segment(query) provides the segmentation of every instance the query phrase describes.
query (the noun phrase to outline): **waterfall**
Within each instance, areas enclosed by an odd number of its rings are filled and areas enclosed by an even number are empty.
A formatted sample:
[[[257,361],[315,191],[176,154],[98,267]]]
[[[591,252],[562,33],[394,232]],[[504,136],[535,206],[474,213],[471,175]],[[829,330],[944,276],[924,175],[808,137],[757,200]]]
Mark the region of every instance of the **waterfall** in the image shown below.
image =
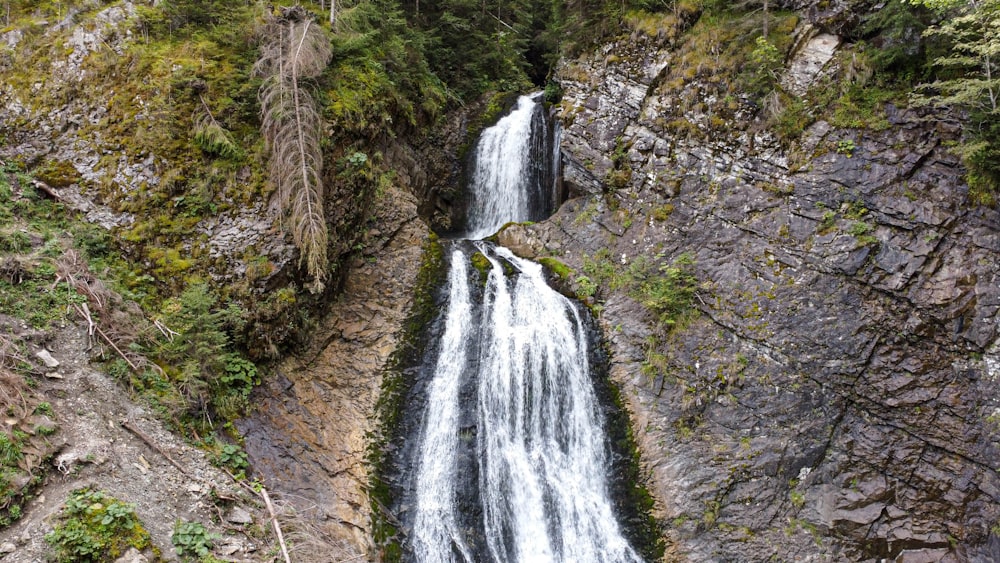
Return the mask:
[[[463,561],[471,561],[471,555],[458,527],[455,512],[455,492],[453,486],[457,469],[457,452],[459,445],[459,399],[458,392],[467,359],[466,341],[472,322],[470,294],[466,261],[461,251],[455,250],[452,255],[449,279],[449,303],[440,353],[428,393],[428,409],[425,417],[416,488],[416,515],[414,523],[414,553],[418,561],[429,563],[444,563],[452,561],[453,548]]]
[[[588,339],[578,306],[548,286],[541,265],[514,256],[509,250],[483,242],[450,242],[448,292],[442,332],[426,393],[426,403],[415,448],[410,544],[413,560],[422,563],[492,562],[638,563],[643,561],[624,536],[611,503],[608,487],[609,460],[602,413],[590,373]],[[515,110],[483,133],[477,149],[472,200],[482,205],[470,212],[469,237],[491,234],[506,221],[534,217],[529,206],[551,198],[556,186],[552,176],[539,172],[537,160],[550,163],[556,152],[544,143],[536,147],[539,126],[528,126],[541,111],[536,99],[522,96]],[[486,279],[472,285],[479,276],[467,266],[478,251]]]
[[[469,182],[469,202],[466,239],[480,239],[493,234],[505,223],[544,219],[552,212],[554,194],[550,188],[553,168],[548,148],[552,145],[553,129],[548,126],[544,108],[539,102],[541,93],[530,96],[521,96],[513,110],[492,126],[482,132],[475,150]]]
[[[495,562],[559,561],[574,562],[633,562],[641,560],[622,536],[611,507],[606,482],[607,464],[602,421],[589,372],[587,343],[579,313],[571,302],[546,284],[541,265],[517,258],[500,246],[487,256],[491,264],[485,295],[478,397],[479,449],[481,469],[480,486],[488,548]],[[513,281],[506,276],[501,260],[508,262],[519,272]]]

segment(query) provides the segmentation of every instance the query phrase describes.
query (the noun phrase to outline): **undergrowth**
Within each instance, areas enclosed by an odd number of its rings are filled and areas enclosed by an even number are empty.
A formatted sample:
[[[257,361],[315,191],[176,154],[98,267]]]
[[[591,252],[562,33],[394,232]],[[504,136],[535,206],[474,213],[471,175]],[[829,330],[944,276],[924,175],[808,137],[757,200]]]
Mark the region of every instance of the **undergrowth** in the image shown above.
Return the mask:
[[[609,291],[623,291],[645,307],[654,317],[658,332],[669,333],[691,310],[699,283],[693,272],[694,259],[689,253],[683,253],[667,263],[662,255],[658,255],[652,260],[645,257],[637,257],[626,263],[615,261],[608,249],[601,249],[592,255],[584,255],[582,268],[583,276],[575,281],[589,295],[603,296]]]
[[[231,300],[223,300],[205,283],[191,283],[176,297],[164,297],[151,278],[121,259],[111,235],[100,227],[86,223],[57,200],[34,187],[34,178],[18,165],[0,162],[0,238],[5,248],[0,263],[0,313],[37,330],[50,331],[78,322],[89,323],[93,332],[93,358],[103,363],[105,370],[158,412],[164,420],[191,435],[210,436],[221,422],[243,416],[250,408],[250,391],[262,381],[257,365],[240,353],[236,341],[245,324],[246,312]],[[20,447],[43,442],[47,434],[32,423],[32,410],[38,402],[27,383],[42,373],[32,362],[26,345],[15,336],[0,338],[0,374],[4,384],[0,399],[6,415],[18,420],[9,434],[0,433],[8,455],[0,457],[3,464],[1,510],[15,506],[23,488],[11,486],[16,476],[39,466],[42,460],[35,456],[28,458],[15,454]],[[222,446],[217,454],[221,464],[240,474],[248,469],[244,453]],[[49,405],[47,417],[57,417]],[[213,444],[205,444],[211,452],[218,448]]]
[[[53,547],[53,559],[59,563],[95,563],[115,560],[133,547],[141,551],[151,546],[151,538],[136,515],[133,506],[122,502],[102,491],[84,488],[73,491],[58,516],[58,522],[52,531],[45,535],[45,540]]]

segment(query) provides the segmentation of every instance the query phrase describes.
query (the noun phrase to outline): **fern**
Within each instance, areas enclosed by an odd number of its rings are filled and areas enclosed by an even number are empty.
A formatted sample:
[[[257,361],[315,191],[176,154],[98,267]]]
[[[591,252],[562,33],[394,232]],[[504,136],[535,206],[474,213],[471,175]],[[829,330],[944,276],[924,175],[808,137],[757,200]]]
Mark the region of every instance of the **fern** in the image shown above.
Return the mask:
[[[242,152],[228,131],[220,125],[209,112],[194,120],[194,143],[204,153],[232,160],[242,159]]]
[[[325,69],[331,58],[330,38],[300,9],[292,9],[265,25],[260,58],[255,66],[255,73],[264,78],[259,93],[262,116],[262,129],[270,152],[269,177],[276,189],[279,207],[288,219],[293,238],[308,273],[313,279],[310,291],[321,292],[326,278],[328,231],[323,208],[322,159],[321,145],[322,120],[314,98],[308,89],[308,83]]]

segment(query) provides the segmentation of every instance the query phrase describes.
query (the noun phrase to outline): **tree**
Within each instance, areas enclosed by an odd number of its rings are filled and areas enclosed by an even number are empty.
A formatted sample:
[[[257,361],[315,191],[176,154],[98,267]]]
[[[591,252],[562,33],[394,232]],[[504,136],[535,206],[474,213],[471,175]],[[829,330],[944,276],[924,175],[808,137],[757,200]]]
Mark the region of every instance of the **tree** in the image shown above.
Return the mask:
[[[321,139],[322,135],[322,119],[316,102],[308,88],[308,82],[321,74],[331,60],[331,47],[328,35],[301,9],[289,9],[265,25],[260,57],[255,66],[255,72],[264,79],[259,91],[262,117],[262,129],[270,151],[269,176],[277,191],[279,206],[290,223],[293,239],[301,254],[301,259],[313,279],[310,291],[322,292],[327,275],[327,254],[328,232],[324,210]]]
[[[940,106],[955,105],[968,111],[970,123],[968,139],[957,149],[970,171],[967,180],[974,191],[973,197],[981,203],[996,203],[996,192],[1000,190],[1000,130],[997,123],[1000,118],[1000,0],[908,0],[913,4],[925,6],[940,15],[941,22],[926,29],[923,35],[939,37],[948,43],[948,53],[931,61],[939,72],[938,80],[922,86],[923,94],[914,97],[918,103]]]
[[[938,12],[943,18],[939,24],[930,27],[923,33],[927,36],[939,36],[950,44],[949,53],[934,60],[932,64],[940,69],[946,77],[926,86],[940,93],[927,98],[932,103],[943,105],[958,104],[968,108],[997,114],[1000,93],[1000,0],[911,0],[913,4],[923,5]]]

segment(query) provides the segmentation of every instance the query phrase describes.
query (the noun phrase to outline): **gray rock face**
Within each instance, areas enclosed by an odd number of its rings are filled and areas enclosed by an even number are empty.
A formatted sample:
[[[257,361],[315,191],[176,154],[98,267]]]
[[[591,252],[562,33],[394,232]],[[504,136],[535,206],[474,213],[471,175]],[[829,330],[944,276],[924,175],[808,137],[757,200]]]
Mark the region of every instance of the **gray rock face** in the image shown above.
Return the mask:
[[[135,548],[130,548],[126,553],[119,558],[115,560],[115,563],[148,563],[148,559]]]
[[[799,96],[804,95],[810,86],[817,78],[832,59],[840,43],[840,38],[835,35],[824,33],[815,33],[815,29],[811,27],[802,33],[800,39],[801,47],[796,52],[789,66],[788,70],[782,78],[782,85],[789,92]]]
[[[121,57],[138,35],[131,30],[138,22],[136,3],[127,1],[99,10],[100,2],[88,2],[70,11],[64,21],[45,27],[44,35],[66,47],[52,53],[50,68],[38,71],[38,80],[25,92],[0,79],[0,134],[5,138],[0,148],[0,159],[36,164],[46,161],[70,163],[80,179],[54,190],[68,206],[85,214],[88,220],[107,229],[134,226],[137,217],[122,210],[149,186],[160,185],[162,172],[172,168],[168,159],[157,151],[134,155],[100,130],[109,117],[108,108],[116,93],[113,87],[87,91],[85,84],[103,80],[84,64],[93,54],[106,48]],[[267,257],[276,274],[295,264],[298,254],[290,238],[281,234],[279,215],[268,210],[266,202],[257,201],[248,206],[225,194],[217,194],[212,202],[228,209],[210,215],[195,226],[184,255],[205,254],[213,261],[210,273],[217,283],[245,280],[250,255]],[[162,117],[156,106],[137,95],[131,100],[132,120],[154,128]],[[23,48],[23,32],[13,30],[0,34],[0,45]],[[0,57],[0,75],[14,75],[11,57]],[[258,281],[256,290],[262,294],[271,274]],[[249,167],[236,178],[241,183],[250,179]]]
[[[374,430],[375,406],[383,372],[404,331],[403,324],[409,312],[428,228],[417,216],[416,197],[394,186],[374,211],[375,224],[366,241],[366,254],[351,262],[341,298],[327,305],[306,349],[278,364],[278,376],[267,381],[258,393],[255,412],[237,424],[245,438],[245,446],[255,470],[264,475],[273,490],[293,500],[297,510],[320,519],[324,532],[336,539],[344,552],[327,554],[331,560],[352,560],[371,548],[370,504],[367,496],[368,468],[365,462],[368,434]]]
[[[602,319],[613,355],[612,376],[623,387],[654,495],[672,545],[668,553],[697,561],[848,560],[948,561],[997,559],[999,542],[992,529],[1000,516],[998,402],[997,315],[1000,299],[1000,213],[969,204],[959,161],[941,146],[947,135],[924,125],[916,114],[887,108],[891,128],[881,132],[839,130],[819,121],[788,151],[759,133],[751,146],[746,132],[710,130],[702,142],[678,138],[658,127],[654,118],[672,103],[648,87],[670,54],[642,40],[613,45],[622,61],[605,64],[603,52],[561,69],[563,142],[567,179],[579,194],[606,193],[569,200],[549,222],[509,229],[500,236],[527,256],[552,255],[579,271],[584,259],[607,247],[616,265],[627,265],[640,258],[665,261],[690,252],[700,284],[694,318],[667,334],[641,305],[622,292],[606,292]],[[627,151],[628,184],[610,193],[606,181],[614,150]],[[666,357],[662,369],[642,369],[653,351]]]

